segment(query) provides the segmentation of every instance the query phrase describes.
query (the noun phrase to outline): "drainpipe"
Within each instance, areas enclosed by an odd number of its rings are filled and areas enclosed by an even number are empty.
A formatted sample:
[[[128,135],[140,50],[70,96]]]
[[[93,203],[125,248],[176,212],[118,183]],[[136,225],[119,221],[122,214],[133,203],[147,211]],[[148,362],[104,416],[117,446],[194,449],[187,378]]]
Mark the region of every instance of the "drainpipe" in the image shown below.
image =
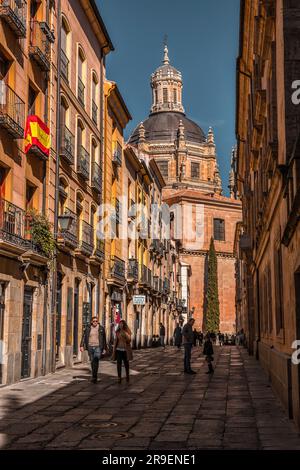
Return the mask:
[[[61,7],[61,0],[58,0],[57,5],[57,79],[56,102],[56,164],[55,187],[55,200],[54,223],[54,237],[57,242],[58,228],[59,196],[59,177],[60,161],[59,157],[60,135],[60,99],[61,77],[61,26],[62,22]],[[52,283],[51,330],[51,346],[50,348],[52,357],[51,358],[51,368],[52,372],[55,372],[56,364],[56,354],[55,350],[56,332],[56,320],[57,308],[56,304],[57,290],[57,253],[56,251],[55,264],[53,271]]]
[[[48,292],[48,279],[49,271],[46,271],[45,274],[44,292],[43,313],[43,335],[42,358],[42,370],[41,368],[42,375],[46,375],[46,365],[47,357],[46,359],[47,343],[47,314]],[[43,185],[42,208],[42,212],[44,216],[46,213],[46,192],[47,188],[46,184],[47,170],[47,162],[45,159],[43,162]],[[47,84],[45,92],[44,120],[44,121],[48,126],[48,119],[49,105],[48,101],[49,97],[49,86],[50,78],[48,72],[46,72],[46,77],[45,77]],[[46,20],[49,24],[49,14],[50,10],[49,5],[49,0],[47,0],[46,5]]]

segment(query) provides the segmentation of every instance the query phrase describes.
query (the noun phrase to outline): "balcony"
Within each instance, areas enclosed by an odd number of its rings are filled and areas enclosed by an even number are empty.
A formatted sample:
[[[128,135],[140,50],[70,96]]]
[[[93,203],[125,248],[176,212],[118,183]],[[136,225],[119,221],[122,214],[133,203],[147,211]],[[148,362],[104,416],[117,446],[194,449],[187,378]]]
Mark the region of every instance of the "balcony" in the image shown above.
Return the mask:
[[[94,100],[92,100],[92,119],[93,121],[97,126],[98,122],[98,107]]]
[[[25,250],[25,211],[13,204],[1,198],[0,201],[0,245],[1,249],[8,247],[16,248],[20,253]]]
[[[77,214],[68,209],[66,209],[64,214],[59,216],[58,219],[60,228],[58,235],[58,245],[74,249],[78,247],[78,223]]]
[[[80,235],[78,238],[80,239],[79,243],[78,252],[84,256],[91,256],[94,250],[94,230],[92,226],[83,220],[81,220],[80,223]]]
[[[122,146],[118,143],[116,143],[114,147],[113,154],[112,162],[117,166],[122,166]]]
[[[128,268],[127,277],[127,281],[130,282],[134,283],[138,281],[138,261],[135,259],[133,258],[128,260]]]
[[[93,189],[99,193],[101,193],[102,189],[102,173],[100,165],[99,165],[95,162],[93,162],[92,165],[92,173],[91,186]]]
[[[78,149],[77,162],[77,172],[83,179],[88,180],[89,178],[90,156],[88,152],[87,152],[85,148],[81,145]]]
[[[133,219],[137,218],[136,217],[136,212],[135,201],[131,199],[130,200],[128,204],[128,218]]]
[[[27,5],[25,1],[21,0],[0,0],[0,18],[3,18],[5,22],[9,25],[10,29],[14,32],[15,36],[19,38],[26,38],[26,11]]]
[[[74,157],[75,141],[75,137],[71,132],[66,126],[64,126],[61,131],[60,156],[64,158],[70,165],[74,164]]]
[[[164,277],[163,288],[163,292],[166,296],[167,295],[170,293],[170,283],[169,279],[165,278]]]
[[[62,49],[61,52],[61,73],[64,79],[68,82],[69,82],[69,62],[70,62],[66,54]]]
[[[149,287],[152,287],[152,273],[151,269],[147,268],[147,283]]]
[[[112,256],[110,262],[110,274],[111,278],[124,282],[125,280],[125,262],[119,258],[115,256]]]
[[[152,289],[155,293],[159,293],[159,277],[154,275],[152,278]]]
[[[149,268],[143,264],[141,265],[140,266],[140,270],[139,283],[144,286],[148,286],[150,287],[152,283],[152,274]]]
[[[46,72],[50,71],[50,45],[49,30],[48,26],[46,27],[46,23],[33,20],[31,23],[31,33],[29,51],[29,56],[38,64],[42,71]]]
[[[116,224],[121,224],[122,220],[121,213],[121,204],[119,200],[120,199],[115,198],[112,203],[113,211],[112,215],[111,216],[112,222],[114,222]]]
[[[84,108],[85,106],[85,86],[83,82],[79,76],[78,78],[78,86],[77,93],[78,99],[80,103]]]
[[[94,259],[97,261],[103,262],[105,258],[105,241],[104,239],[96,238],[96,246],[94,250],[93,256],[93,260]]]
[[[27,258],[29,262],[33,262],[37,265],[44,265],[48,260],[45,254],[42,250],[40,246],[32,241],[30,223],[29,217],[24,210],[8,201],[1,198],[0,201],[0,251],[2,251],[6,254],[11,253],[18,256],[27,254]]]
[[[17,94],[6,84],[2,83],[1,89],[0,104],[0,127],[5,128],[10,135],[16,139],[24,138],[25,105],[25,104]]]

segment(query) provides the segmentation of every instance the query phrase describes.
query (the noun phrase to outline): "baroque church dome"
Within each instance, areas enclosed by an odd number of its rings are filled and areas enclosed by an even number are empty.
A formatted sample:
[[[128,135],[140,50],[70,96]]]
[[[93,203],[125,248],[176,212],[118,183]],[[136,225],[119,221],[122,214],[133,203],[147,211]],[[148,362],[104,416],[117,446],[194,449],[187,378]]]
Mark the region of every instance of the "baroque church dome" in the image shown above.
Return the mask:
[[[186,141],[197,143],[201,143],[206,141],[205,135],[202,129],[194,122],[185,116],[182,100],[182,76],[181,72],[171,65],[169,59],[167,46],[165,46],[163,63],[155,71],[151,76],[152,100],[153,101],[149,118],[143,122],[145,130],[145,139],[150,142],[155,141],[167,141],[172,142],[177,138],[179,125],[181,120],[184,127],[184,133]],[[139,137],[139,125],[133,132],[129,140],[130,144],[137,144]]]
[[[185,140],[194,143],[201,143],[207,141],[203,131],[196,123],[189,119],[182,113],[170,111],[171,112],[160,112],[151,114],[143,123],[145,130],[145,139],[150,142],[157,141],[165,142],[163,141],[171,142],[177,139],[180,120],[183,123],[184,129]],[[139,125],[133,132],[128,142],[134,145],[138,143],[139,139]]]
[[[200,126],[185,115],[182,98],[183,81],[181,72],[170,64],[167,45],[165,45],[162,64],[152,73],[150,81],[152,92],[152,104],[148,118],[138,125],[131,135],[128,143],[137,149],[143,158],[147,155],[155,160],[166,183],[166,188],[174,188],[185,187],[197,189],[210,194],[222,194],[222,184],[216,156],[216,150],[213,131],[210,127],[206,137]]]

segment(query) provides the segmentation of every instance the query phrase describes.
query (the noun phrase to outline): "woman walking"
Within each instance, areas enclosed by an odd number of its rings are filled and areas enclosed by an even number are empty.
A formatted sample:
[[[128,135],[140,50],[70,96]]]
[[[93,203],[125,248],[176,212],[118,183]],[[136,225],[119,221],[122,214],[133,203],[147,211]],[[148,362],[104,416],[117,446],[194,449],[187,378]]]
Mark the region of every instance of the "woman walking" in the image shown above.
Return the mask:
[[[113,349],[113,360],[117,361],[118,382],[121,383],[122,377],[122,362],[124,363],[126,374],[126,381],[129,382],[129,361],[133,359],[132,351],[131,346],[131,332],[127,324],[124,320],[121,320],[117,329]]]

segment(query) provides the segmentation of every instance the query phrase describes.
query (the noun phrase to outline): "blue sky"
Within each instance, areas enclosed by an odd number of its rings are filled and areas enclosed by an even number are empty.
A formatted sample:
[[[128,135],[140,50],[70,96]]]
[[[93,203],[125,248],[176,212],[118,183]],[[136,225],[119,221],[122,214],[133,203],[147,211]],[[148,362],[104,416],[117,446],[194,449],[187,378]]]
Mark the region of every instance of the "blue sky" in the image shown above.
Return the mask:
[[[107,78],[116,81],[133,118],[125,130],[126,139],[136,125],[148,116],[151,103],[150,75],[161,63],[163,55],[163,45],[164,35],[168,36],[169,55],[171,64],[181,71],[183,76],[183,101],[187,117],[198,123],[206,133],[210,125],[214,127],[218,159],[220,167],[224,193],[228,194],[228,180],[231,149],[235,142],[235,62],[238,52],[239,22],[239,0],[97,0],[100,11],[116,50],[107,57]]]

